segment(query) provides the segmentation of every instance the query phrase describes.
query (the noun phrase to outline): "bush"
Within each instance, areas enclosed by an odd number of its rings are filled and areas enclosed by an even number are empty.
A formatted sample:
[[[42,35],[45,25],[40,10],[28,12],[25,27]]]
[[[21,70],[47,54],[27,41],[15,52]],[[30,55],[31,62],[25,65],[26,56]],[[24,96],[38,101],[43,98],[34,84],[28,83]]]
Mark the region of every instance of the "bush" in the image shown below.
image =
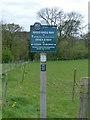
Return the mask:
[[[35,61],[39,61],[40,59],[40,53],[35,53],[34,58]]]
[[[12,62],[12,56],[11,52],[9,48],[3,48],[2,51],[2,61],[4,61],[6,63],[10,62],[11,60]]]

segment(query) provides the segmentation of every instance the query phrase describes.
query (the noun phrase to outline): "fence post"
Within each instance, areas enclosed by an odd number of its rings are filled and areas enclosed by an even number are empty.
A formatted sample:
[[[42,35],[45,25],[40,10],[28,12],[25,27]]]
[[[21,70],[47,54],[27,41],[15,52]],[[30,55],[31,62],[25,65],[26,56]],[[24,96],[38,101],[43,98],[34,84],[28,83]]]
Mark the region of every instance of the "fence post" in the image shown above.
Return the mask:
[[[6,105],[6,96],[8,83],[8,74],[6,72],[5,79],[5,84],[4,97],[4,105]]]
[[[23,82],[25,75],[25,71],[26,63],[24,63],[24,64],[23,68],[24,66],[23,70],[22,81]]]
[[[90,78],[88,77],[84,77],[80,79],[80,101],[79,114],[79,118],[88,118],[89,114],[89,102],[90,94],[88,90],[89,86],[88,87],[89,83],[88,85],[89,82],[87,81],[90,81]]]
[[[76,83],[76,70],[75,68],[74,72],[73,85],[72,96],[72,100],[74,100],[74,96]]]
[[[0,66],[1,67],[0,70],[0,120],[1,120],[2,112],[2,75],[1,71],[2,67]]]

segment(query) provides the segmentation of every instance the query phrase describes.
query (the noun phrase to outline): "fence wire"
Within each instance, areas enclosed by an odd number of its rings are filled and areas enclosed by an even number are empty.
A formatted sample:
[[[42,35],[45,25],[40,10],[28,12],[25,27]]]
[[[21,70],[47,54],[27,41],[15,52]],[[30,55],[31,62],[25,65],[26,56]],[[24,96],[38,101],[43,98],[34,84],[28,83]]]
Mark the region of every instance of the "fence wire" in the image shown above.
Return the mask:
[[[51,83],[51,81],[49,82],[47,79],[47,90],[49,87],[51,91],[52,87],[58,88],[57,87],[59,86],[60,89],[58,89],[58,95],[57,93],[54,97],[52,93],[52,95],[50,98],[50,99],[54,99],[52,98],[55,97],[57,98],[59,96],[66,96],[64,97],[59,97],[59,100],[57,101],[63,102],[61,101],[65,101],[68,103],[66,104],[70,104],[67,102],[73,103],[72,104],[72,107],[71,104],[65,107],[71,106],[70,107],[73,109],[77,109],[79,108],[80,94],[80,84],[78,83],[73,84],[73,81],[72,80],[68,80],[68,81],[63,78],[55,78],[55,76],[53,75],[49,76],[51,77],[51,80],[52,78],[54,82],[54,80],[56,81],[60,81],[60,84],[55,83],[57,84],[55,84]],[[29,63],[27,62],[19,62],[17,63],[3,64],[2,69],[3,67],[2,72],[2,73],[6,73],[15,69],[18,67],[22,69],[21,70],[23,69],[25,63],[26,65],[27,63],[27,68]],[[35,75],[35,73],[30,73],[30,76],[36,76],[34,77],[38,78],[40,77],[39,73],[38,75]],[[74,92],[73,90],[73,85],[75,88]],[[74,93],[74,97],[72,97],[73,95]],[[48,100],[48,96],[47,94],[47,98]],[[49,77],[46,78],[49,79]],[[29,74],[28,72],[27,75]],[[51,92],[53,93],[54,91]],[[68,82],[65,82],[66,81]],[[75,103],[76,102],[78,103]]]

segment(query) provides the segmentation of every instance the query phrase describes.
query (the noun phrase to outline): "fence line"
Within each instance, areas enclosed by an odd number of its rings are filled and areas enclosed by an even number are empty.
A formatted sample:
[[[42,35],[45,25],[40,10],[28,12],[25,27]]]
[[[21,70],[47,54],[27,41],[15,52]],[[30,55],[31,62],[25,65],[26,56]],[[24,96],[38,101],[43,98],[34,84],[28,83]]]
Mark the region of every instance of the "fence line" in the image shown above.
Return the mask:
[[[72,86],[72,89],[68,90],[65,90],[64,87],[62,91],[63,95],[65,92],[67,95],[70,94],[70,96],[66,96],[67,98],[66,99],[62,98],[58,99],[61,101],[69,101],[73,103],[73,101],[77,101],[76,100],[80,101],[79,116],[79,118],[83,118],[81,117],[86,118],[88,117],[88,111],[87,107],[84,106],[87,106],[87,102],[88,100],[87,95],[88,95],[86,91],[83,92],[82,90],[85,89],[86,90],[87,83],[83,81],[87,80],[85,79],[87,78],[82,78],[86,80],[80,80],[80,83],[76,83],[76,79],[75,74],[77,73],[74,73],[74,82],[73,79],[70,83],[70,81],[66,83],[65,84],[63,80],[62,83],[58,86]],[[11,63],[8,68],[8,65],[6,68],[4,65],[4,71],[2,72],[6,73],[12,70],[13,70],[17,67],[21,67],[21,70],[23,66],[23,74],[24,76],[25,68],[25,67],[28,62],[23,62],[25,63],[13,63],[15,64]],[[58,78],[57,80],[62,80],[62,78]],[[4,99],[6,100],[6,95],[4,95]],[[80,94],[80,98],[79,95],[75,97],[75,95],[78,95],[76,94]],[[23,75],[22,80],[23,82],[24,77]],[[77,108],[75,106],[71,106],[74,108],[74,107]],[[46,85],[51,86],[49,84]],[[7,82],[6,85],[7,87]],[[33,73],[32,75],[34,75]],[[6,94],[5,92],[4,94]],[[57,87],[57,84],[56,85]]]
[[[3,63],[2,70],[3,73],[6,73],[10,71],[15,69],[16,67],[20,67],[25,66],[23,65],[29,63],[27,62],[19,62],[17,63],[9,63],[9,65],[8,65],[5,63]]]

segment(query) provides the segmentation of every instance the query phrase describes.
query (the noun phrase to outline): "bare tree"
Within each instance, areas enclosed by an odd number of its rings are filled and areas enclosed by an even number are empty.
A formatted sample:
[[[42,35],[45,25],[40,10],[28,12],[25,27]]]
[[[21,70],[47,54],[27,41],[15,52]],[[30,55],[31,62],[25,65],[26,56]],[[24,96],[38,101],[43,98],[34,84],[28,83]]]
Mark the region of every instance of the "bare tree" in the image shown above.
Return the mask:
[[[65,13],[61,10],[57,8],[44,8],[40,10],[37,14],[41,21],[42,19],[44,22],[45,23],[48,25],[57,25],[58,33],[58,37],[57,44],[58,52],[60,49],[58,48],[60,48],[63,40],[67,41],[67,44],[64,49],[66,50],[67,49],[71,47],[75,44],[76,39],[80,38],[81,34],[82,34],[83,26],[83,18],[81,14],[76,12],[72,12],[74,11],[67,13]]]
[[[81,14],[75,12],[71,12],[67,14],[67,17],[65,22],[63,23],[65,24],[64,33],[66,36],[73,36],[79,34],[79,33],[82,28],[82,24],[83,18]]]
[[[60,38],[64,37],[62,38],[64,38],[77,35],[81,29],[82,23],[83,18],[81,14],[75,12],[65,13],[61,10],[60,10],[57,8],[50,8],[52,9],[48,8],[44,8],[42,9],[37,13],[38,17],[42,20],[48,25],[56,25],[58,26],[58,30]]]
[[[38,17],[42,20],[44,20],[44,22],[48,25],[57,25],[58,13],[58,8],[54,8],[50,9],[49,8],[46,8],[42,9],[37,13]]]

